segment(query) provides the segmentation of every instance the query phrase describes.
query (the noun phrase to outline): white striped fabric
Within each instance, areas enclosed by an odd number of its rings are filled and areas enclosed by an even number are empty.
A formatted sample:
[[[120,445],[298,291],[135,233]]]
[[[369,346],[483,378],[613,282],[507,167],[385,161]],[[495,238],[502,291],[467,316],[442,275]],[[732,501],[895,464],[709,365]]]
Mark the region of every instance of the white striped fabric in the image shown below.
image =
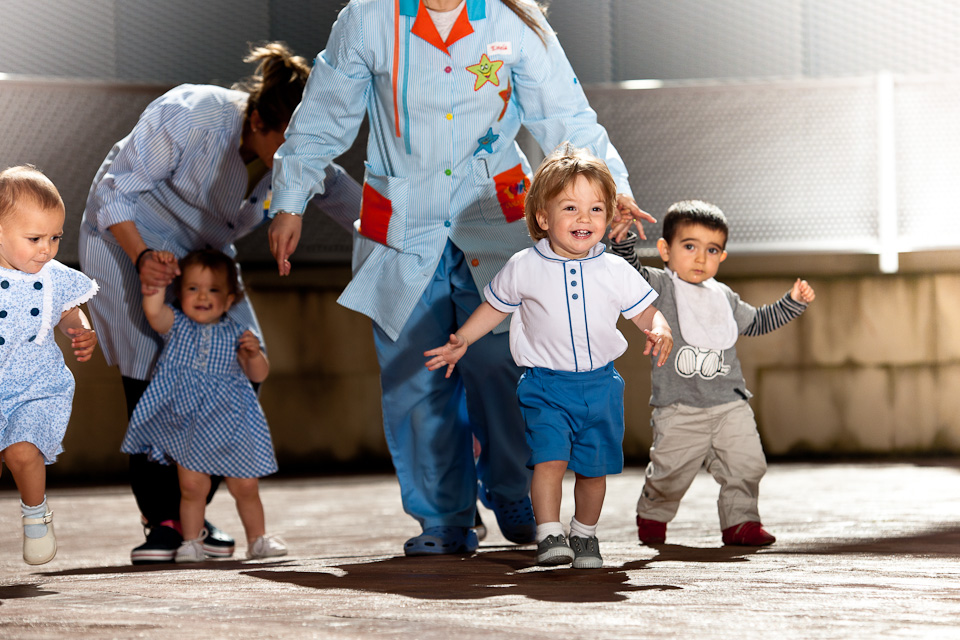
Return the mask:
[[[370,121],[366,183],[391,202],[392,211],[384,238],[365,227],[354,238],[354,278],[339,300],[341,304],[370,316],[393,340],[398,336],[436,268],[448,238],[464,252],[479,291],[516,251],[531,245],[523,219],[509,222],[503,208],[524,198],[522,175],[530,176],[530,167],[514,140],[522,123],[548,152],[565,139],[607,160],[621,192],[630,194],[625,167],[590,108],[577,79],[549,25],[543,20],[548,46],[499,0],[466,0],[471,32],[458,39],[455,23],[446,52],[424,38],[416,0],[353,0],[341,12],[325,49],[317,58],[302,101],[287,132],[287,140],[276,156],[272,214],[280,210],[302,212],[310,195],[320,190],[325,166],[349,147],[366,112]],[[398,6],[400,23],[395,31],[394,11]],[[497,178],[517,166],[520,173]],[[377,226],[366,216],[368,227]]]

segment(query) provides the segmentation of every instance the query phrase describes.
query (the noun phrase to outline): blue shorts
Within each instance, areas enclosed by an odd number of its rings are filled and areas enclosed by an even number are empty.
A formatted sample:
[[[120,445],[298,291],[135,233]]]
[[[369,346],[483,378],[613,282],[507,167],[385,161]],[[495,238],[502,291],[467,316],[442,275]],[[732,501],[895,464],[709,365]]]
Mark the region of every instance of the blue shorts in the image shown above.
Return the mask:
[[[586,477],[597,477],[621,472],[623,468],[624,411],[623,407],[624,381],[611,363],[602,368],[588,372],[564,372],[541,368],[528,368],[517,385],[518,399],[526,427],[526,437],[532,453],[527,465],[531,467],[542,462],[561,460],[568,462],[568,468]]]

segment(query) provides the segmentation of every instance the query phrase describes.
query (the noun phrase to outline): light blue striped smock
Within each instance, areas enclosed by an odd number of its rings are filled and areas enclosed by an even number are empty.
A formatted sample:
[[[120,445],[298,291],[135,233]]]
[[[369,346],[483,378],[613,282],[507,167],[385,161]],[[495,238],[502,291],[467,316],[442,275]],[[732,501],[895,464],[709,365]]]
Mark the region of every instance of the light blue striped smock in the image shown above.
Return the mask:
[[[198,324],[178,310],[174,310],[174,323],[164,338],[166,343],[150,383],[134,410],[120,451],[130,454],[145,454],[153,461],[169,464],[171,460],[190,470],[229,477],[261,477],[275,472],[277,467],[268,426],[254,390],[239,364],[237,353],[240,337],[247,328],[226,316],[216,323]]]
[[[547,45],[499,0],[467,0],[465,10],[444,46],[430,43],[435,28],[418,0],[352,0],[341,12],[325,49],[317,58],[302,100],[287,131],[287,142],[277,151],[271,215],[281,210],[302,213],[310,196],[320,190],[328,164],[350,146],[366,112],[370,121],[363,214],[354,242],[353,279],[338,301],[345,306],[368,315],[395,341],[436,269],[448,239],[463,251],[480,292],[515,252],[532,244],[522,219],[516,219],[515,204],[523,205],[523,175],[530,176],[530,166],[514,140],[522,123],[547,153],[566,139],[606,160],[622,193],[631,194],[624,164],[598,122],[556,37],[540,14],[536,14],[547,34]],[[391,200],[391,211],[387,228],[370,211],[375,195]]]
[[[107,363],[119,366],[122,376],[148,380],[163,342],[150,327],[141,310],[140,282],[134,266],[108,229],[111,225],[133,220],[148,247],[171,251],[179,258],[194,249],[213,248],[235,257],[234,242],[264,222],[271,183],[269,171],[247,196],[248,172],[239,152],[247,94],[209,85],[180,85],[156,99],[144,111],[131,133],[115,145],[98,171],[89,194],[80,230],[79,259],[84,272],[102,283],[102,292],[89,306]],[[329,165],[327,194],[318,201],[323,210],[343,226],[349,227],[358,215],[359,187],[338,165]],[[259,325],[250,302],[245,298],[231,308],[228,315],[260,335]]]

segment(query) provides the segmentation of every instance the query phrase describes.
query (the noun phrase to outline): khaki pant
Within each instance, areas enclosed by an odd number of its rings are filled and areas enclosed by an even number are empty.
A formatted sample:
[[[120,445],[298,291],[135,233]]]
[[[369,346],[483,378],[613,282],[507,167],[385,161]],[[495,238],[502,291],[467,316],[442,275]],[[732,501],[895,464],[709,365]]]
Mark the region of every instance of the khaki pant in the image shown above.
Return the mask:
[[[645,484],[636,509],[640,517],[667,523],[675,517],[681,501],[702,465],[721,486],[718,507],[721,530],[748,521],[760,521],[757,504],[759,482],[766,470],[766,463],[753,413],[747,401],[741,400],[709,408],[697,408],[678,404],[655,408],[652,415],[653,437]]]

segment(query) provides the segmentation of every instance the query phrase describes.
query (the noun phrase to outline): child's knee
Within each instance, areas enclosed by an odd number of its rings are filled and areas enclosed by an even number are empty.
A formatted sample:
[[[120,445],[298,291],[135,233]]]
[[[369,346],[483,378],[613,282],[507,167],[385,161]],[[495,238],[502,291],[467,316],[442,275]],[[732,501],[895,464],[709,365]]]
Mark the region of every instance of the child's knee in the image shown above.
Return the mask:
[[[231,494],[236,500],[242,500],[258,496],[258,478],[230,478],[225,481]]]
[[[2,458],[12,473],[22,468],[37,464],[43,464],[43,457],[38,448],[34,445],[28,442],[19,442],[9,445],[2,453]]]
[[[181,475],[179,481],[180,489],[182,496],[188,499],[205,501],[210,490],[211,482],[209,476],[205,476],[201,474],[191,474],[188,476]]]

